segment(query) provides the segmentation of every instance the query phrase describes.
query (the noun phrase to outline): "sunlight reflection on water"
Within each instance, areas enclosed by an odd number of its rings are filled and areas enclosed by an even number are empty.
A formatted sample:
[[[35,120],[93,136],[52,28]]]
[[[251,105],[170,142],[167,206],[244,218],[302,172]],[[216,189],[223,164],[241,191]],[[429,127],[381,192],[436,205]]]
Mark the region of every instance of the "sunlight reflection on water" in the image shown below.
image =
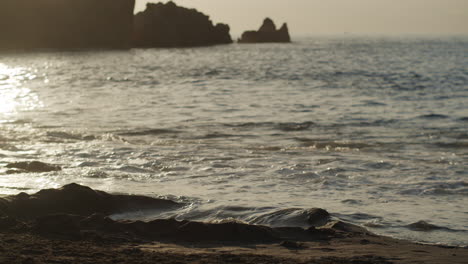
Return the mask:
[[[36,94],[28,88],[23,87],[23,81],[34,79],[36,76],[24,68],[19,67],[15,68],[0,63],[0,123],[8,122],[11,117],[18,113],[19,110],[27,111],[36,109],[43,106],[43,105],[37,94]]]

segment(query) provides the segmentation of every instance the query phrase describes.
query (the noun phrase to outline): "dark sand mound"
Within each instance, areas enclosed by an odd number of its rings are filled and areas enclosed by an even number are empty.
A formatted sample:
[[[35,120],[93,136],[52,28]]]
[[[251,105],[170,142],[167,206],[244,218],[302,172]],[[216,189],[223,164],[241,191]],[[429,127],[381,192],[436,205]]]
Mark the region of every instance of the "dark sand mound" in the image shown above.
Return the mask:
[[[238,41],[240,43],[258,43],[273,42],[286,43],[291,42],[291,40],[288,27],[286,23],[283,24],[281,28],[277,30],[274,22],[270,18],[266,18],[258,31],[247,31],[243,33],[241,37]]]
[[[114,195],[101,191],[94,190],[88,187],[79,185],[74,183],[66,185],[59,189],[45,189],[31,195],[25,193],[21,193],[17,195],[5,197],[0,199],[0,214],[15,217],[22,219],[31,219],[50,214],[72,214],[84,216],[88,216],[95,213],[110,214],[136,210],[153,209],[170,209],[181,205],[173,201],[133,195]]]
[[[70,49],[93,48],[130,48],[133,19],[133,13],[135,0],[1,0],[0,5],[0,49]]]
[[[154,4],[148,3],[145,11],[136,14],[134,25],[134,47],[179,47],[202,46],[233,43],[229,33],[230,29],[228,25],[224,24],[213,25],[212,21],[204,14],[194,9],[189,9],[177,6],[174,2],[171,1],[165,4],[161,3]]]

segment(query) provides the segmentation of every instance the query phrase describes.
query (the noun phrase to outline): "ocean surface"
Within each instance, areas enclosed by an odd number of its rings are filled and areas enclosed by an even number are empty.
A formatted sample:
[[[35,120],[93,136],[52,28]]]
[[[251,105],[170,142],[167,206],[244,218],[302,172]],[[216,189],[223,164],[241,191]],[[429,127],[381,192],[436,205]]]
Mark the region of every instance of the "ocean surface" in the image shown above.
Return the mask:
[[[142,211],[112,216],[117,219],[151,219],[172,217],[206,221],[236,220],[272,226],[308,226],[303,210],[318,207],[328,210],[335,218],[364,226],[376,233],[416,241],[454,245],[468,245],[468,37],[364,37],[343,36],[302,38],[291,44],[238,44],[200,48],[170,49],[135,49],[128,51],[70,51],[0,52],[0,194],[33,193],[44,188],[54,188],[73,182],[110,192],[169,198],[187,204],[178,211]],[[63,172],[8,174],[3,166],[9,162],[33,160],[57,164],[63,167]],[[408,225],[422,220],[438,227],[424,232],[411,230]]]

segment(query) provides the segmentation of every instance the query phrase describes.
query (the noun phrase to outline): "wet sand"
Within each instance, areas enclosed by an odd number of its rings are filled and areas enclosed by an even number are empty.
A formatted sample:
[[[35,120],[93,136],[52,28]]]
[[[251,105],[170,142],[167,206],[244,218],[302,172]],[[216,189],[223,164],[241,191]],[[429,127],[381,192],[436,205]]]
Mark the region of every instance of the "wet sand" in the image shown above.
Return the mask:
[[[409,242],[380,237],[363,237],[348,239],[336,239],[326,242],[307,242],[301,243],[299,248],[286,248],[279,243],[263,244],[252,244],[192,243],[129,242],[77,241],[50,239],[28,234],[1,233],[0,238],[0,263],[20,263],[24,264],[41,263],[200,263],[315,263],[319,264],[338,263],[413,263],[461,263],[465,263],[468,256],[468,249],[413,244]]]

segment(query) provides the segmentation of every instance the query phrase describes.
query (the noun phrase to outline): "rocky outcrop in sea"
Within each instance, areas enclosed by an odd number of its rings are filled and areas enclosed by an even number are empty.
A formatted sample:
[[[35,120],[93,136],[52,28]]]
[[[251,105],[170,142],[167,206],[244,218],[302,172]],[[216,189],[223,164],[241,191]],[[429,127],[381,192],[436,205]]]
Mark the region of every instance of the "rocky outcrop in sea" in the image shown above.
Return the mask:
[[[73,49],[94,48],[117,49],[130,48],[135,0],[7,0],[1,0],[0,5],[0,49]]]
[[[7,216],[16,217],[20,219],[31,219],[52,214],[69,214],[87,216],[97,213],[106,215],[130,211],[137,211],[147,209],[173,209],[182,206],[181,204],[168,200],[135,195],[128,195],[110,194],[102,191],[94,190],[88,187],[72,183],[64,186],[58,189],[44,189],[36,193],[31,195],[24,193],[20,193],[16,195],[0,198],[0,216]]]
[[[172,1],[167,3],[148,3],[145,11],[136,14],[134,25],[134,47],[179,47],[202,46],[233,43],[229,33],[230,29],[228,25],[224,24],[218,24],[214,25],[208,16],[194,9],[190,9],[178,6]]]
[[[291,42],[291,40],[288,27],[286,23],[283,24],[281,28],[277,30],[275,23],[270,18],[266,18],[261,26],[258,31],[247,31],[243,33],[241,37],[238,41],[240,43],[259,43],[272,42],[287,43]]]

